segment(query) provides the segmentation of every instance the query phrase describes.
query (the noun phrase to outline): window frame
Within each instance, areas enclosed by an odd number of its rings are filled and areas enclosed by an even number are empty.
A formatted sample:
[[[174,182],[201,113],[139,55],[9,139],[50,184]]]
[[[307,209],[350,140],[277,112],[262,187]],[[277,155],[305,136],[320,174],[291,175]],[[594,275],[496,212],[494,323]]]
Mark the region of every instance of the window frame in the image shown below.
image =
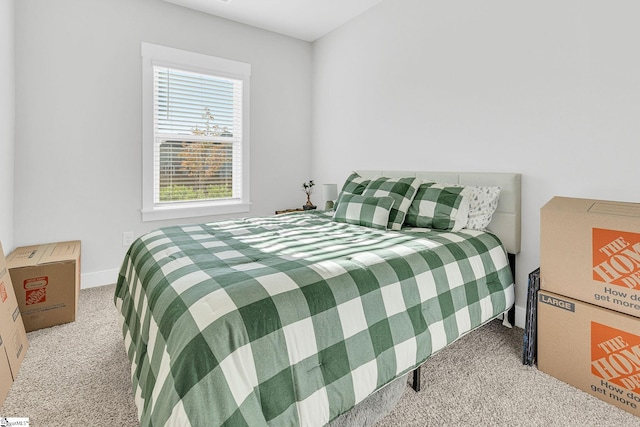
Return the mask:
[[[141,42],[142,68],[142,222],[151,221],[248,212],[250,208],[250,125],[250,80],[251,68],[250,64],[168,47]],[[157,204],[154,199],[155,180],[154,159],[155,132],[154,123],[154,66],[161,66],[215,76],[243,81],[242,100],[242,140],[240,144],[241,149],[242,187],[240,198],[220,200],[186,201]]]

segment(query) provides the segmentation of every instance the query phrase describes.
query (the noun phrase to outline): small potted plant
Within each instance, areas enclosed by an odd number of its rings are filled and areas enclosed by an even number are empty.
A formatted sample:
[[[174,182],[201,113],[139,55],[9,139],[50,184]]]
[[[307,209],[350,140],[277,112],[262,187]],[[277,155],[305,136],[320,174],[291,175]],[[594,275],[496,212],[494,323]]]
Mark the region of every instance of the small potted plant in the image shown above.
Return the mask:
[[[313,188],[315,184],[313,180],[309,180],[311,181],[305,182],[302,185],[303,191],[306,193],[307,197],[307,201],[305,205],[303,205],[303,209],[305,210],[309,210],[316,209],[316,206],[311,202],[310,197],[311,194],[313,190]]]

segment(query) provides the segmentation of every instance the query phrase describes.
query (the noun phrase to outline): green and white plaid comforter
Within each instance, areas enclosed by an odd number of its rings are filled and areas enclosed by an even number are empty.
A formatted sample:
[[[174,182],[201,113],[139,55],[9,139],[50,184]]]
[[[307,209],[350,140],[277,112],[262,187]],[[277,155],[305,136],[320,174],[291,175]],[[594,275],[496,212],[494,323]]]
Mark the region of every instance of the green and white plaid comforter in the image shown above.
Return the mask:
[[[323,214],[313,212],[215,222],[208,224],[163,228],[140,237],[130,248],[122,265],[114,299],[121,315],[125,345],[132,364],[133,388],[142,426],[322,426],[381,387],[420,364],[432,354],[465,333],[508,309],[513,303],[512,278],[503,247],[494,235],[477,231],[412,233],[385,231],[334,222]]]

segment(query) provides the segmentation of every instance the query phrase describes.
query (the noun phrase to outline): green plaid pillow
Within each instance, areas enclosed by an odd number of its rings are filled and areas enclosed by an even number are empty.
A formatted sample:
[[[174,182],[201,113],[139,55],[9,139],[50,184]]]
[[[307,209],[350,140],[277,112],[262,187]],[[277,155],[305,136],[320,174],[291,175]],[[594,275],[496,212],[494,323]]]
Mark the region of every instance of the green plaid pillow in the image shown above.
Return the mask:
[[[340,200],[342,195],[346,194],[350,194],[361,195],[368,184],[369,184],[370,180],[364,178],[354,171],[346,180],[342,187],[341,191],[334,205],[334,210],[337,210]]]
[[[341,192],[359,195],[361,195],[371,180],[361,177],[357,172],[353,172],[346,180],[341,190]]]
[[[389,218],[388,228],[394,230],[400,230],[410,205],[416,194],[421,182],[419,178],[393,178],[381,177],[370,182],[362,194],[363,196],[374,197],[381,197],[390,196],[395,200]]]
[[[432,229],[458,231],[466,226],[469,213],[469,198],[466,194],[465,187],[430,182],[428,183],[423,183],[419,188],[416,196],[409,208],[406,218],[406,224],[410,226],[430,228]]]
[[[338,206],[334,214],[334,221],[381,229],[386,229],[389,217],[394,201],[392,197],[369,197],[345,193],[340,197]]]

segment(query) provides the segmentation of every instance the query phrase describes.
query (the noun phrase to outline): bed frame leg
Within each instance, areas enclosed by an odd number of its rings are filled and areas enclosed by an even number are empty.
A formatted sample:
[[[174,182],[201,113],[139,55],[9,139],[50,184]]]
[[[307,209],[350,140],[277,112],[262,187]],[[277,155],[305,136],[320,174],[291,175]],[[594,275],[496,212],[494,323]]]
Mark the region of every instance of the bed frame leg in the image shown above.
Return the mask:
[[[515,284],[516,272],[516,255],[511,253],[508,253],[508,260],[510,268],[514,282]],[[507,318],[510,324],[515,326],[515,302],[514,304],[509,310],[507,314]]]
[[[420,379],[421,379],[420,372],[420,367],[418,367],[413,370],[413,379],[412,388],[413,388],[415,392],[419,392],[421,388]]]

